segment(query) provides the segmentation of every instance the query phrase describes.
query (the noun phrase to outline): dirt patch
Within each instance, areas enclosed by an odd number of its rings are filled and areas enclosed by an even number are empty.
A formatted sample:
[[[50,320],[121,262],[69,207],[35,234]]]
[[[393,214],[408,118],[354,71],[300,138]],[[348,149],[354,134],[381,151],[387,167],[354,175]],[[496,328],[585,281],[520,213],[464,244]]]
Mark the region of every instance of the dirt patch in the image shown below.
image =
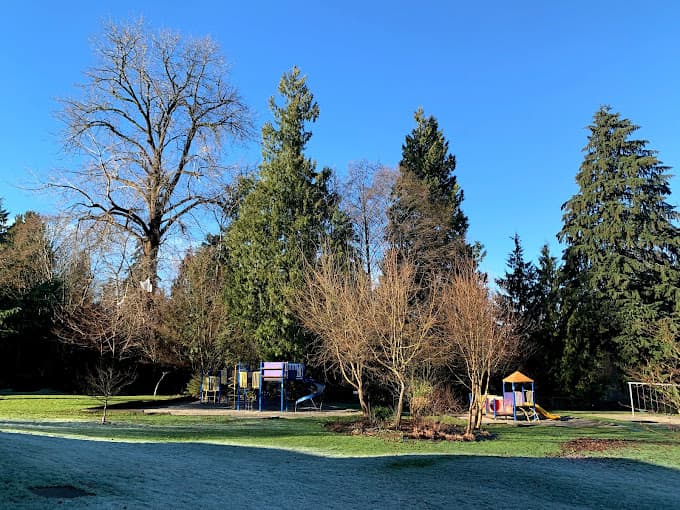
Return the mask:
[[[353,435],[378,436],[388,438],[439,441],[473,441],[491,439],[493,436],[487,432],[483,431],[470,435],[466,435],[461,427],[439,422],[414,422],[410,420],[403,420],[399,429],[390,428],[383,426],[379,426],[365,419],[353,421],[338,421],[328,422],[325,426],[328,431],[339,433]]]
[[[46,498],[65,499],[69,499],[87,496],[96,496],[94,494],[70,485],[63,485],[61,486],[30,487],[29,490],[35,494]]]
[[[640,445],[653,445],[674,447],[677,443],[666,441],[646,441],[619,439],[578,438],[566,442],[561,445],[558,456],[572,458],[579,458],[590,452],[603,452],[626,448],[633,448]]]
[[[601,452],[631,447],[637,445],[638,441],[617,439],[578,438],[566,442],[561,445],[560,452],[560,456],[573,458],[582,457],[584,453],[591,452]]]

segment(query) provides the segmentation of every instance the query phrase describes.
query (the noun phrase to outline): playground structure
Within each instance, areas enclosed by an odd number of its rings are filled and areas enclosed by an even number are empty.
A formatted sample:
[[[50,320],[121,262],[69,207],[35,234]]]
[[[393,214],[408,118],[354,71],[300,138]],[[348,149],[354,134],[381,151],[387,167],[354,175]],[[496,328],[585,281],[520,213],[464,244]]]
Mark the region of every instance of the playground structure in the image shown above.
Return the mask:
[[[559,420],[560,416],[548,412],[535,402],[535,393],[534,380],[528,377],[519,371],[516,371],[502,380],[503,396],[488,395],[485,402],[484,410],[487,415],[493,415],[494,420],[498,417],[512,417],[513,421],[517,421],[519,417],[523,417],[528,421],[538,421],[541,417],[553,420]]]
[[[295,403],[295,410],[304,402],[310,403],[313,409],[321,409],[321,404],[320,400],[325,390],[325,385],[317,382],[305,375],[305,367],[303,363],[281,362],[260,362],[257,370],[251,370],[247,364],[237,363],[233,369],[223,368],[218,375],[204,375],[201,380],[200,397],[200,402],[224,403],[236,410],[252,410],[255,406],[258,411],[272,410],[272,402],[276,401],[280,412],[288,411],[287,384],[294,381],[306,383],[313,387],[311,393],[298,398]]]

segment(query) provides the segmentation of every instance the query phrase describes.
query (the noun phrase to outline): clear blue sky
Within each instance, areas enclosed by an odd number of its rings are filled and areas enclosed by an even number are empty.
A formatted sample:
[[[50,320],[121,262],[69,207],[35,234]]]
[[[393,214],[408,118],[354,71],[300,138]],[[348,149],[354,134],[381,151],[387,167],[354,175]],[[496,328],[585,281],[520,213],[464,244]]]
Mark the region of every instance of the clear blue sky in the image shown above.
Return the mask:
[[[295,64],[302,68],[322,110],[308,151],[319,163],[344,173],[348,162],[365,158],[392,166],[398,162],[404,137],[413,127],[413,113],[419,105],[437,118],[458,161],[457,175],[465,193],[464,210],[470,221],[469,239],[481,241],[489,251],[484,267],[494,275],[502,274],[514,231],[521,235],[527,256],[533,259],[546,241],[558,252],[555,236],[561,225],[560,205],[576,191],[574,182],[591,117],[600,104],[608,104],[643,128],[638,132],[669,166],[680,169],[680,4],[676,2],[584,1],[558,2],[534,1],[512,2],[395,1],[289,2],[283,0],[239,2],[134,1],[96,2],[89,1],[30,1],[6,3],[0,18],[0,110],[3,120],[0,124],[0,196],[12,215],[30,209],[49,213],[57,204],[21,190],[54,168],[70,164],[60,149],[56,98],[74,95],[92,58],[89,42],[99,34],[103,19],[124,20],[142,15],[155,28],[171,28],[191,36],[212,35],[233,67],[232,79],[257,115],[258,125],[268,117],[267,98],[274,93],[280,75]],[[255,164],[260,157],[256,139],[237,159]],[[680,179],[673,178],[671,204],[679,203]]]

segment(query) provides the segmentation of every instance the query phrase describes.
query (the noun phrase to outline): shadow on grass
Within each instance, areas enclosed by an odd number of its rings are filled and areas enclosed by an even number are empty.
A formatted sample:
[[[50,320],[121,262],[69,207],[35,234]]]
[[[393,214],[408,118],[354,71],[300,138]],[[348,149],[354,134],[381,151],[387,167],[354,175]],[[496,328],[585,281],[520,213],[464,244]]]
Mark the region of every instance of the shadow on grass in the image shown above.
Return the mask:
[[[54,508],[55,501],[42,498],[29,489],[38,486],[69,486],[92,494],[69,502],[69,508],[128,507],[254,508],[264,506],[307,508],[523,508],[680,508],[680,471],[630,460],[608,459],[583,459],[432,455],[417,455],[347,458],[331,458],[276,449],[184,443],[117,443],[75,440],[32,435],[0,433],[0,499],[6,508]]]
[[[107,406],[109,410],[137,411],[147,409],[154,409],[174,405],[191,403],[196,401],[195,397],[187,396],[179,396],[177,397],[165,397],[154,400],[145,399],[143,400],[127,400],[120,402],[115,402],[111,403]],[[86,408],[87,411],[99,411],[103,410],[103,405]]]

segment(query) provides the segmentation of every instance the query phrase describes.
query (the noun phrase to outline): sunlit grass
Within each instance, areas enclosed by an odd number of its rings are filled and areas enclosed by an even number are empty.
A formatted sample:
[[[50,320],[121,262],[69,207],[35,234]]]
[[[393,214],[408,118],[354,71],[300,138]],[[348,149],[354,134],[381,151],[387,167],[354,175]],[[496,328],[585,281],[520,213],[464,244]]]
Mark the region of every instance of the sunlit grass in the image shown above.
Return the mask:
[[[70,419],[77,420],[89,420],[96,416],[97,412],[95,408],[102,405],[101,401],[93,397],[80,395],[64,395],[29,393],[0,394],[0,419],[16,419],[25,420],[29,419],[46,420]],[[118,396],[110,398],[109,405],[126,402],[151,401],[161,401],[173,398],[164,396],[160,397],[146,396]]]
[[[588,426],[567,426],[497,423],[486,426],[494,439],[472,442],[440,442],[404,439],[393,434],[358,436],[330,432],[324,426],[327,421],[350,418],[330,418],[312,413],[276,419],[226,416],[189,416],[149,415],[138,412],[115,410],[109,416],[111,423],[102,426],[98,422],[99,414],[88,409],[101,405],[96,399],[84,396],[52,395],[1,395],[0,400],[0,430],[102,440],[164,442],[206,442],[222,444],[279,448],[339,457],[408,454],[445,454],[514,457],[549,457],[563,455],[562,446],[567,441],[580,438],[621,439],[631,442],[630,447],[594,452],[578,452],[583,456],[629,458],[656,464],[680,468],[680,433],[678,428],[612,420],[589,420]],[[116,397],[115,402],[153,400],[150,396]]]

